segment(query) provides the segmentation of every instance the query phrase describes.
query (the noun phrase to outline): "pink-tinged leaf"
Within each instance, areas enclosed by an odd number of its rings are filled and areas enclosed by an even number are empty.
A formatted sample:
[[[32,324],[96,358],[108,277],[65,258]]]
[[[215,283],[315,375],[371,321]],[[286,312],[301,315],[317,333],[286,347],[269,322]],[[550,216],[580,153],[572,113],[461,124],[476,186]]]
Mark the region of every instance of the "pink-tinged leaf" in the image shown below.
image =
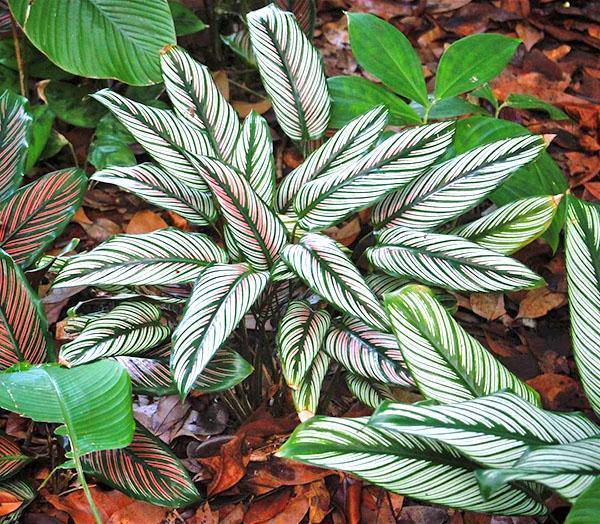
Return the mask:
[[[27,134],[32,119],[26,112],[24,107],[27,100],[6,91],[0,96],[0,200],[4,199],[17,189],[22,179],[27,145]]]
[[[31,264],[64,229],[82,202],[87,185],[87,179],[82,170],[72,168],[51,173],[22,188],[3,202],[0,211],[0,247],[11,256],[20,265],[25,267]]]
[[[12,476],[20,470],[25,465],[32,460],[32,458],[24,454],[16,444],[6,436],[0,435],[0,480],[4,480]]]

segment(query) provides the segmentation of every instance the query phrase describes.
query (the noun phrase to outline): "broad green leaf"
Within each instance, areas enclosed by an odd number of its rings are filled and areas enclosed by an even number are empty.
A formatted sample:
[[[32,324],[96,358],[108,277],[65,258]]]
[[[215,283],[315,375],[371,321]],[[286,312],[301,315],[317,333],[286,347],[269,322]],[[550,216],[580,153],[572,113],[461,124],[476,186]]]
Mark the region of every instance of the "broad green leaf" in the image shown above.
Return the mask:
[[[299,141],[313,140],[321,137],[327,127],[330,114],[330,100],[321,57],[319,53],[302,31],[291,13],[282,11],[273,4],[249,13],[247,19],[252,46],[264,86],[272,102],[276,117],[282,129],[292,140]]]
[[[587,490],[580,496],[572,508],[566,519],[565,524],[596,524],[600,518],[600,477],[597,477]]]
[[[551,224],[563,195],[552,196],[532,197],[523,199],[507,204],[492,212],[474,221],[452,230],[451,234],[460,236],[476,243],[481,246],[505,255],[512,254],[542,235]]]
[[[47,364],[37,367],[25,367],[23,371],[16,371],[0,373],[0,407],[36,421],[63,424],[56,431],[61,435],[69,437],[73,456],[80,456],[93,451],[125,447],[131,442],[134,429],[131,399],[131,384],[127,373],[116,362],[106,360],[70,369],[62,368],[55,364]]]
[[[17,524],[21,522],[21,516],[24,511],[37,496],[37,492],[32,483],[29,479],[14,479],[3,482],[0,482],[0,497],[4,500],[19,502],[21,503],[15,510],[4,516],[0,517],[0,524]]]
[[[308,420],[314,416],[318,408],[321,389],[323,381],[331,361],[330,357],[322,351],[317,353],[299,384],[297,389],[292,389],[291,393],[293,402],[299,418],[302,421]]]
[[[173,346],[170,366],[181,396],[184,397],[190,390],[213,356],[236,327],[267,285],[270,275],[266,272],[256,272],[244,264],[214,264],[205,270],[197,281],[184,311],[182,319],[173,334]]]
[[[54,114],[60,119],[70,124],[78,127],[95,128],[100,120],[106,113],[106,109],[91,98],[88,89],[82,86],[77,86],[67,82],[62,82],[53,80],[44,87],[44,96],[49,107]]]
[[[389,125],[395,125],[418,124],[422,122],[417,112],[399,97],[385,88],[361,77],[355,76],[338,76],[327,79],[327,83],[332,99],[331,116],[329,126],[333,128],[340,128],[364,113],[383,104],[389,112]]]
[[[387,385],[369,381],[361,376],[351,373],[346,373],[345,377],[346,383],[350,391],[357,397],[359,401],[375,410],[384,400],[395,400],[392,391]]]
[[[386,403],[378,408],[369,421],[374,426],[404,435],[408,434],[435,440],[450,446],[482,466],[494,468],[510,468],[532,446],[555,444],[566,444],[590,437],[598,433],[600,429],[580,413],[555,413],[541,409],[509,392],[500,392],[495,394],[456,403],[436,406],[422,406],[394,403]]]
[[[436,74],[435,95],[436,99],[448,98],[475,89],[499,75],[509,62],[521,41],[498,34],[475,34],[462,38],[455,42],[445,51],[440,60]]]
[[[451,97],[438,100],[432,100],[427,116],[429,121],[434,120],[453,118],[468,114],[481,114],[490,115],[485,109],[477,105],[471,103],[460,97]],[[415,106],[416,103],[410,104],[421,117],[425,117],[425,109],[419,105]]]
[[[63,231],[83,201],[87,186],[87,177],[81,169],[71,168],[48,174],[23,187],[0,204],[0,248],[12,256],[16,263],[24,267],[30,266]]]
[[[54,356],[53,344],[47,328],[47,321],[40,300],[28,284],[26,277],[10,256],[0,250],[0,369],[6,369],[20,362],[26,361],[37,364],[47,361]]]
[[[427,92],[421,64],[418,56],[408,40],[400,31],[390,24],[371,14],[359,13],[347,13],[349,35],[352,51],[359,65],[368,72],[377,77],[392,90],[399,94],[427,106],[428,102]]]
[[[416,178],[404,188],[392,194],[377,205],[372,212],[372,222],[375,228],[400,226],[419,231],[431,231],[465,213],[482,201],[515,171],[535,158],[543,148],[541,138],[534,136],[527,136],[499,141],[477,148],[439,164]]]
[[[88,152],[88,161],[97,169],[104,169],[108,167],[123,166],[133,166],[137,164],[136,158],[130,146],[135,142],[134,138],[112,113],[107,113],[100,120],[95,130],[94,137],[90,145]]]
[[[198,32],[204,30],[207,26],[194,12],[183,4],[176,0],[169,0],[169,6],[173,19],[175,31],[177,36],[187,36]]]
[[[74,2],[67,0],[37,0],[32,4],[27,0],[9,0],[12,12],[31,42],[61,68],[79,76],[97,78],[115,78],[131,85],[145,85],[160,82],[158,53],[165,45],[175,43],[175,32],[167,0],[130,0],[125,4],[117,0],[81,0]]]
[[[175,212],[192,224],[202,226],[214,222],[218,216],[210,194],[186,185],[177,177],[150,163],[144,163],[130,167],[119,167],[107,168],[96,172],[91,178],[92,180],[116,185],[137,195],[155,206]]]
[[[539,395],[496,360],[476,339],[471,336],[451,317],[434,297],[429,289],[419,285],[407,285],[398,292],[385,297],[385,304],[396,337],[407,367],[418,388],[425,397],[443,403],[454,403],[492,394],[505,389],[533,404],[540,405]]]
[[[334,241],[328,237],[317,234],[307,234],[301,239],[299,244],[289,244],[283,249],[281,257],[290,269],[313,290],[331,303],[334,307],[347,314],[360,319],[371,327],[381,331],[388,331],[389,325],[385,312],[376,297],[366,284],[363,277],[352,263]]]
[[[72,257],[57,276],[53,284],[54,288],[81,286],[116,285],[170,285],[193,282],[211,262],[227,262],[227,254],[206,235],[198,233],[187,233],[174,229],[165,229],[146,234],[132,235],[117,235],[89,252]]]
[[[436,124],[411,128],[393,135],[346,169],[339,170],[309,182],[300,189],[294,201],[294,208],[299,218],[299,226],[309,230],[321,230],[340,222],[354,212],[367,208],[381,200],[388,194],[401,188],[423,173],[440,157],[444,154],[452,139],[454,131],[452,123],[443,122]]]
[[[186,506],[201,498],[186,469],[170,448],[141,425],[137,424],[131,444],[124,448],[93,452],[83,457],[82,464],[85,472],[94,476],[102,482],[120,490],[136,499],[145,501],[158,506],[177,507]]]
[[[441,443],[408,435],[401,435],[374,427],[364,418],[338,418],[317,416],[297,427],[292,435],[279,451],[280,456],[315,466],[349,472],[373,484],[414,499],[472,511],[506,515],[534,515],[546,513],[544,506],[527,495],[511,486],[506,486],[487,500],[480,493],[475,474],[476,464],[452,448]]]
[[[545,112],[554,120],[567,120],[570,118],[565,113],[551,104],[545,102],[534,96],[523,94],[510,94],[502,105],[518,109],[541,110]]]
[[[470,93],[471,96],[483,99],[488,101],[492,105],[494,109],[498,109],[499,103],[494,93],[489,84],[485,83],[480,87]]]
[[[566,264],[573,347],[573,352],[583,387],[593,409],[600,415],[600,376],[598,371],[600,367],[600,326],[598,319],[600,312],[600,205],[585,202],[570,195],[567,198],[566,243]]]
[[[378,244],[368,249],[366,253],[370,262],[378,268],[391,275],[402,277],[408,277],[435,286],[458,291],[483,292],[509,291],[539,287],[544,284],[544,280],[520,262],[490,250],[457,236],[414,231],[401,227],[394,227],[383,230],[378,236]]]
[[[305,32],[308,37],[312,39],[315,25],[316,11],[316,0],[276,0],[277,3],[282,10],[288,11],[292,12],[300,28]]]
[[[35,105],[30,110],[30,114],[32,118],[31,127],[31,132],[24,170],[26,174],[32,169],[45,148],[52,133],[52,128],[55,118],[54,114],[47,105]]]
[[[33,460],[33,458],[25,454],[18,445],[14,443],[12,439],[0,433],[0,480],[4,480],[14,475],[26,465]]]
[[[60,350],[60,362],[70,366],[79,365],[103,358],[123,355],[138,354],[157,345],[169,336],[171,330],[160,321],[161,315],[159,308],[150,303],[144,302],[123,302],[108,313],[87,323],[75,340],[62,346]]]
[[[0,165],[0,201],[13,193],[20,185],[24,172],[26,151],[28,147],[28,134],[31,123],[31,118],[25,110],[25,105],[27,101],[23,98],[7,91],[0,95],[0,149],[2,153],[2,161]]]

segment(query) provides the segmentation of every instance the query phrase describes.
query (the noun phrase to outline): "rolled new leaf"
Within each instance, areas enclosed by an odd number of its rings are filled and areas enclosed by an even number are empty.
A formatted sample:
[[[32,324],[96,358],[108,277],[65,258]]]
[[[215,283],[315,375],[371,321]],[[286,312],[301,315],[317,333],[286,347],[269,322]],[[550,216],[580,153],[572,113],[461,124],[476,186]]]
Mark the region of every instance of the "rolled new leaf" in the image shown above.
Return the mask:
[[[318,407],[322,384],[331,360],[327,354],[321,351],[315,357],[311,362],[297,389],[292,390],[292,398],[300,420],[303,421],[307,420],[314,416]]]

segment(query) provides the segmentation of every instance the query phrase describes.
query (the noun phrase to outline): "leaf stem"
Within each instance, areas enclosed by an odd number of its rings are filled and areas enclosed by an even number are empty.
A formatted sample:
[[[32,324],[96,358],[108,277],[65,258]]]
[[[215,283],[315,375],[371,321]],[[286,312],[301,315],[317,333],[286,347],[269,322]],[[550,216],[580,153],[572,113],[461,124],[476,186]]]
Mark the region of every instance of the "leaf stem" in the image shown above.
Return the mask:
[[[74,446],[72,446],[72,456],[75,467],[78,477],[79,482],[81,485],[91,510],[94,518],[97,524],[103,524],[102,519],[93,499],[92,495],[86,480],[81,463],[79,455],[74,449]]]
[[[14,18],[11,13],[11,24],[12,36],[14,44],[18,71],[19,76],[19,80],[20,92],[23,97],[27,97],[26,85],[25,78],[25,66],[22,55],[17,26],[16,22]]]

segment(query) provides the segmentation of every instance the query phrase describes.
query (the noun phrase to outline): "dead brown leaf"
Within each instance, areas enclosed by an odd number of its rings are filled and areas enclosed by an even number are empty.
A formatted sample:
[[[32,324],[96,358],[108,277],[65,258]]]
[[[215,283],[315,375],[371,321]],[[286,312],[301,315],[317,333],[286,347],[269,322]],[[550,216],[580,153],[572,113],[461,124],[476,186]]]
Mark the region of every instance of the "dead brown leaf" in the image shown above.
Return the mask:
[[[262,114],[266,112],[271,108],[271,104],[270,100],[265,99],[257,102],[248,102],[237,100],[232,101],[231,104],[241,118],[244,118],[254,110],[259,114]]]
[[[137,234],[148,233],[169,227],[160,215],[150,210],[143,210],[135,213],[128,224],[126,228],[125,232],[129,234]]]
[[[312,524],[318,524],[322,522],[330,511],[330,495],[323,480],[319,480],[308,485],[308,490],[307,495],[309,503],[309,522]]]
[[[19,509],[23,505],[23,500],[21,500],[13,494],[5,491],[0,490],[0,516],[5,516]]]
[[[544,316],[551,310],[561,307],[567,303],[567,298],[565,293],[558,293],[550,291],[547,287],[530,290],[524,299],[520,303],[517,318],[539,318]]]
[[[469,300],[472,311],[478,315],[490,321],[495,320],[507,313],[504,306],[504,295],[500,293],[472,293]]]
[[[269,524],[299,524],[309,510],[308,491],[308,486],[296,486],[294,489],[293,494],[284,510],[273,518],[269,520]]]
[[[284,510],[288,503],[292,494],[292,488],[287,488],[260,498],[256,498],[250,505],[244,517],[243,524],[260,524],[268,521],[276,516]]]
[[[233,439],[226,443],[221,447],[219,456],[198,459],[198,461],[212,472],[213,477],[207,489],[208,495],[214,495],[222,492],[230,488],[239,482],[243,478],[246,471],[247,461],[242,451],[243,439],[238,435]]]

